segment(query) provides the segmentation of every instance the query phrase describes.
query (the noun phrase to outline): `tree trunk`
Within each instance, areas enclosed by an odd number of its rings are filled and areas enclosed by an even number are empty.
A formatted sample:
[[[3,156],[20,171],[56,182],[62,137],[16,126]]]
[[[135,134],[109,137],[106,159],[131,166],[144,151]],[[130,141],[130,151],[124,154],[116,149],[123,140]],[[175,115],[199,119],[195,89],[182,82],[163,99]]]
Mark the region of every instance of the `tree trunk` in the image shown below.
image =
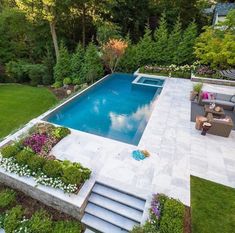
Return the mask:
[[[53,41],[55,52],[57,62],[58,60],[59,54],[59,50],[57,36],[55,28],[55,22],[53,21],[48,23],[50,23],[50,28]]]
[[[86,8],[84,4],[83,8],[82,17],[82,38],[83,46],[85,49],[86,37],[86,24],[85,26],[86,20],[85,21],[86,13]]]

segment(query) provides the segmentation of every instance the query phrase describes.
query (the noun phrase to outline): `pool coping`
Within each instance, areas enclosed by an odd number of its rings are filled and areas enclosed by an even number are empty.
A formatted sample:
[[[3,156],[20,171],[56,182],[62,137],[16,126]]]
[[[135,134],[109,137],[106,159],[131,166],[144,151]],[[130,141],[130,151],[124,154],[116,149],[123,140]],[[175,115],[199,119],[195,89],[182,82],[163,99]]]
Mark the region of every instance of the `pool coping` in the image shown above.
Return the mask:
[[[142,86],[157,88],[162,88],[164,87],[164,83],[166,78],[165,76],[164,78],[159,76],[160,77],[156,76],[152,77],[148,77],[145,75],[139,74],[132,83],[132,84]],[[158,85],[148,84],[140,82],[138,81],[142,78],[146,78],[157,79],[165,80],[164,81],[162,86]]]

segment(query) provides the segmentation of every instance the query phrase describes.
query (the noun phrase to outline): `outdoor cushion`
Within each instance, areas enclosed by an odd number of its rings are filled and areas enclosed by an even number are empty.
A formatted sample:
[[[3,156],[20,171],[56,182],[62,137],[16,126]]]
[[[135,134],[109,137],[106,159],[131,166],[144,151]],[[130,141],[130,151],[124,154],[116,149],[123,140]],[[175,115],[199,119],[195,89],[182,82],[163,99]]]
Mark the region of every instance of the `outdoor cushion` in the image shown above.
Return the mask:
[[[229,106],[233,107],[235,104],[235,103],[228,101],[220,100],[216,99],[215,102],[217,104],[224,105],[225,106]]]
[[[230,101],[231,97],[231,95],[229,95],[217,93],[216,98],[216,99],[226,101]]]
[[[235,103],[235,95],[233,95],[230,100],[232,103]]]
[[[206,104],[215,103],[216,100],[212,99],[214,100],[207,99],[203,99],[202,102],[202,103]]]

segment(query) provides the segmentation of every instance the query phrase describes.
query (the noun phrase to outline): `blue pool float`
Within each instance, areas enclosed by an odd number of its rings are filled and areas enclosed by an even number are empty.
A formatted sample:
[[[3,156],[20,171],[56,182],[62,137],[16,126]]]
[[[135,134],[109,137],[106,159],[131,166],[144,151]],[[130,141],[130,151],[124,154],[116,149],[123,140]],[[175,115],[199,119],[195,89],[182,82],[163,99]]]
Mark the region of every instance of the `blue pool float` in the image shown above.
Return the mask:
[[[139,150],[136,150],[132,152],[132,156],[134,159],[138,161],[143,160],[146,158],[144,154]]]

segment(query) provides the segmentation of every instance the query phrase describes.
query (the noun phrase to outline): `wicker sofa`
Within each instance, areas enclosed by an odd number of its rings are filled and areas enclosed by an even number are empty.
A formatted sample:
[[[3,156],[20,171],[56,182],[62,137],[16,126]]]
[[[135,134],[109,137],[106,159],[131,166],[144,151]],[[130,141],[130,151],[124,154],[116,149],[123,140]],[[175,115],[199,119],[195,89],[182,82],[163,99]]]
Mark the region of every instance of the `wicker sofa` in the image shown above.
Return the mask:
[[[208,131],[207,133],[224,137],[229,137],[230,134],[233,128],[233,122],[231,118],[227,116],[226,119],[228,120],[214,118],[212,113],[208,113],[207,118],[209,123],[211,123],[211,127]]]
[[[233,99],[235,99],[235,96],[231,95],[216,93],[211,93],[213,96],[213,98],[209,99],[203,99],[203,93],[202,91],[199,95],[198,101],[199,105],[201,105],[203,106],[207,104],[214,103],[219,106],[223,107],[223,109],[233,111],[235,111],[235,102],[231,101],[231,97]]]

